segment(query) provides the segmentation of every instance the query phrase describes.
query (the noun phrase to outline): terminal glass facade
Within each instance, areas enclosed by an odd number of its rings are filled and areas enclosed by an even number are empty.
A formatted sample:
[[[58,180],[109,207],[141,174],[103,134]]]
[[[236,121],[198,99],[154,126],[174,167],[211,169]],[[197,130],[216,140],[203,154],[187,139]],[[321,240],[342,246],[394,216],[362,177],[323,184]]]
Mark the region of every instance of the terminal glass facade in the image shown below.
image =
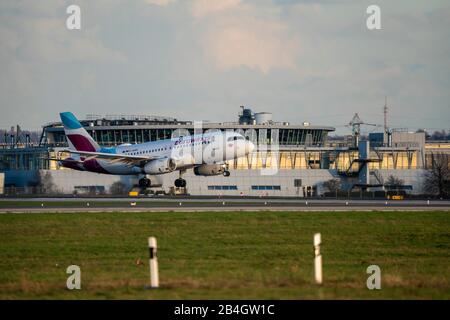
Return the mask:
[[[359,168],[358,157],[358,151],[350,147],[332,147],[327,144],[327,135],[334,128],[311,126],[295,126],[287,124],[253,125],[241,125],[237,123],[216,124],[205,122],[202,131],[211,130],[235,131],[239,132],[258,145],[267,146],[245,157],[229,161],[229,168],[235,170],[264,169],[333,169],[339,172],[357,172]],[[181,130],[188,134],[194,134],[194,126],[192,122],[170,119],[154,121],[146,119],[113,119],[95,119],[81,121],[87,130],[98,143],[103,146],[115,146],[126,143],[134,144],[171,138],[173,133],[177,130]],[[63,128],[60,122],[44,126],[39,148],[8,148],[0,149],[0,170],[26,170],[59,169],[56,161],[49,161],[48,158],[56,158],[56,150],[68,147]],[[368,163],[370,170],[383,169],[418,169],[431,166],[432,162],[431,153],[447,152],[450,147],[448,143],[435,144],[431,147],[426,146],[425,150],[418,148],[375,148],[370,150],[370,158],[379,160]]]

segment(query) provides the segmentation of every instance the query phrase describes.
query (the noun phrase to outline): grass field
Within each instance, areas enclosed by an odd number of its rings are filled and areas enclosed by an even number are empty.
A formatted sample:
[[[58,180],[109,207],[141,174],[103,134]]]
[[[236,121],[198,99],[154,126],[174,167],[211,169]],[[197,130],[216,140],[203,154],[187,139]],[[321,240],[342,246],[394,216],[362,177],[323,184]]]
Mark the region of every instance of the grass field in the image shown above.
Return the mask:
[[[56,298],[69,299],[269,299],[388,299],[395,298],[450,299],[450,220],[447,212],[281,212],[125,213],[86,213],[0,214],[0,299]],[[161,288],[157,290],[144,290],[149,281],[147,236],[157,236]],[[312,241],[314,232],[321,232],[324,276],[324,284],[320,287],[313,283],[313,252]],[[382,290],[368,290],[366,286],[366,268],[373,263],[379,265],[382,272]],[[82,289],[70,291],[65,288],[67,276],[66,267],[72,264],[81,266]],[[146,265],[135,264],[139,257]]]

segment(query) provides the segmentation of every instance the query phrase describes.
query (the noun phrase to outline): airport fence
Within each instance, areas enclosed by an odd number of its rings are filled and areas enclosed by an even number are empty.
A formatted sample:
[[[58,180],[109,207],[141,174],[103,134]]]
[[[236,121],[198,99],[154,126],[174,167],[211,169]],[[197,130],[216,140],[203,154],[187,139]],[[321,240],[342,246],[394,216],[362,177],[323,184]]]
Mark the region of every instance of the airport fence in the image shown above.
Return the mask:
[[[390,199],[394,200],[411,199],[443,199],[435,195],[423,194],[412,194],[408,193],[403,190],[393,191],[344,191],[341,190],[333,192],[326,192],[320,195],[316,195],[307,197],[277,196],[246,196],[246,198],[263,199],[296,199],[313,199],[317,200],[324,199],[331,200],[335,199],[340,200],[385,200]],[[96,191],[88,192],[84,192],[64,193],[57,190],[50,190],[37,186],[31,186],[27,187],[5,187],[0,197],[6,197],[10,198],[17,197],[62,197],[66,198],[83,197],[97,197],[112,198],[128,196],[123,194],[115,195],[109,193]],[[196,198],[242,198],[242,195],[223,195],[219,196],[215,195],[192,195]],[[163,196],[164,197],[191,197],[190,195],[184,194],[153,194],[140,194],[139,197]]]
[[[48,189],[43,187],[38,186],[16,187],[5,187],[4,190],[3,196],[9,197],[44,196],[65,196],[65,197],[69,196],[86,195],[95,196],[106,195],[105,192],[94,191],[82,193],[78,192],[74,192],[70,194],[61,192],[62,191],[52,189]]]

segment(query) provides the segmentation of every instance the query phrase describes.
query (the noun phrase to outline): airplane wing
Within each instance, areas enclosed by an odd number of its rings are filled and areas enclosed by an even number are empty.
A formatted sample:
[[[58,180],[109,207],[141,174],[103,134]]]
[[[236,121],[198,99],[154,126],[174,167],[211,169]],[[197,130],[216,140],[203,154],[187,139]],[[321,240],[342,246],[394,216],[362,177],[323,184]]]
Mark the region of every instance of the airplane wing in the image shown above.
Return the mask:
[[[81,164],[84,162],[80,160],[71,159],[67,158],[65,159],[59,158],[55,158],[41,157],[43,158],[39,158],[43,160],[56,161],[62,161],[66,162],[77,163]]]
[[[91,152],[87,151],[65,150],[60,150],[59,153],[68,153],[77,154],[86,158],[81,160],[81,162],[88,161],[94,159],[103,160],[107,161],[111,163],[123,163],[129,165],[142,165],[150,161],[157,159],[164,158],[160,156],[154,157],[144,156],[142,155],[138,156],[134,155],[118,154],[113,153]],[[64,159],[60,159],[60,161],[64,161]]]

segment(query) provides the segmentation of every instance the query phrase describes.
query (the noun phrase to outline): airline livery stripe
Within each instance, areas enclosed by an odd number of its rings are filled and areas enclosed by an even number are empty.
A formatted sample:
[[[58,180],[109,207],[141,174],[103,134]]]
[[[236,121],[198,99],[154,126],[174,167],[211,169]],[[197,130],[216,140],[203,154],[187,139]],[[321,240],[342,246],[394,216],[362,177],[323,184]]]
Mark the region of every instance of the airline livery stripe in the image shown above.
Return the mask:
[[[68,134],[67,137],[74,146],[77,151],[81,151],[96,152],[96,149],[88,139],[82,135],[78,134]]]
[[[78,129],[82,127],[78,120],[75,117],[72,113],[68,112],[62,112],[64,113],[60,113],[60,116],[62,121],[64,125],[67,129]]]
[[[93,172],[107,174],[111,173],[109,172],[102,167],[97,160],[93,159],[94,160],[88,160],[83,162],[83,167],[87,170]]]

